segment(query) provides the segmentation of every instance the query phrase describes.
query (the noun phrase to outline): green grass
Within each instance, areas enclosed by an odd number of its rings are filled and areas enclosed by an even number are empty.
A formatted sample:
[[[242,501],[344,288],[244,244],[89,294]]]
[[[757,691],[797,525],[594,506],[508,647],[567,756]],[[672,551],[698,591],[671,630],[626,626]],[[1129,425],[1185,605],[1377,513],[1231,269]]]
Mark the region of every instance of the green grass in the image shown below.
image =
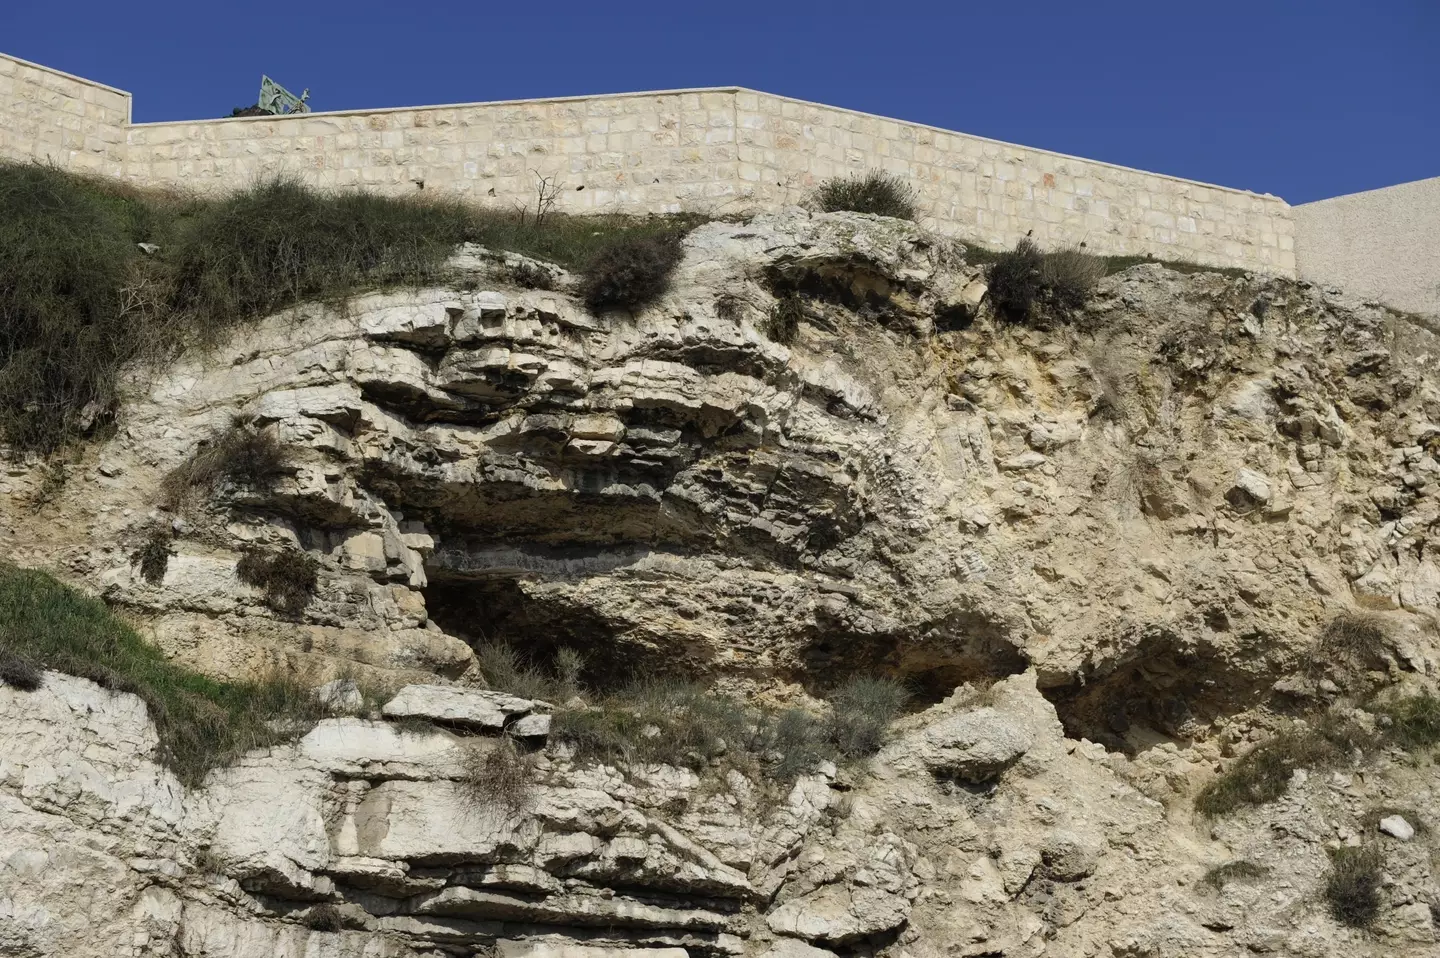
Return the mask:
[[[1374,738],[1360,726],[1346,718],[1334,715],[1319,716],[1310,724],[1297,722],[1279,732],[1244,755],[1222,774],[1205,786],[1195,798],[1195,807],[1202,814],[1213,817],[1228,814],[1246,806],[1260,805],[1275,800],[1285,793],[1296,769],[1324,769],[1336,767],[1349,759],[1355,750],[1368,748],[1374,744]]]
[[[0,659],[18,658],[44,668],[90,679],[109,689],[133,693],[145,701],[159,736],[159,759],[187,785],[199,785],[211,769],[226,764],[251,749],[278,743],[303,733],[321,712],[310,689],[282,679],[250,683],[219,682],[174,665],[98,601],[84,596],[42,572],[0,563]]]
[[[541,224],[509,211],[482,209],[457,200],[429,197],[392,198],[361,192],[325,193],[286,179],[263,182],[225,197],[201,199],[141,190],[44,166],[0,162],[0,444],[47,453],[103,428],[114,419],[120,367],[139,359],[162,359],[185,347],[218,343],[247,321],[312,300],[334,303],[362,290],[445,281],[444,262],[458,243],[470,242],[553,262],[584,274],[599,267],[611,246],[684,232],[705,217],[547,216]],[[160,247],[152,255],[140,250],[141,242]],[[611,288],[609,295],[623,299],[626,290]]]
[[[1391,724],[1385,731],[1385,739],[1408,751],[1428,749],[1440,743],[1440,697],[1427,690],[1413,695],[1399,697],[1373,707],[1377,712],[1389,718]]]
[[[1385,861],[1384,850],[1374,843],[1354,847],[1342,847],[1333,851],[1324,893],[1331,915],[1337,922],[1351,927],[1365,928],[1371,925],[1379,914],[1381,877]]]

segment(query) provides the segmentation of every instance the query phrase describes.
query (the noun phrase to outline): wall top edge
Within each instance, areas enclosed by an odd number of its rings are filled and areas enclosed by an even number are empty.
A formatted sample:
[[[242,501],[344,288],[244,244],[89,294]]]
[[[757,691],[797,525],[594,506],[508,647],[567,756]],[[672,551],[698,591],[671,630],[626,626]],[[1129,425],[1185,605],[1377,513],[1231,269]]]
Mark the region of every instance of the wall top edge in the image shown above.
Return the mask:
[[[366,108],[259,116],[206,118],[187,120],[150,121],[131,124],[136,128],[142,128],[196,124],[261,122],[330,117],[363,116],[409,112],[539,104],[670,96],[693,94],[743,92],[741,87],[702,87],[647,91],[485,101],[376,108]]]
[[[0,59],[6,59],[30,68],[36,69],[118,94],[131,99],[133,95],[128,91],[84,77],[31,61],[13,55],[0,52]]]
[[[1440,184],[1440,176],[1422,178],[1391,185],[1325,198],[1295,205],[1293,209],[1300,209],[1352,198],[1365,197],[1394,190],[1398,190],[1423,184],[1433,183]]]

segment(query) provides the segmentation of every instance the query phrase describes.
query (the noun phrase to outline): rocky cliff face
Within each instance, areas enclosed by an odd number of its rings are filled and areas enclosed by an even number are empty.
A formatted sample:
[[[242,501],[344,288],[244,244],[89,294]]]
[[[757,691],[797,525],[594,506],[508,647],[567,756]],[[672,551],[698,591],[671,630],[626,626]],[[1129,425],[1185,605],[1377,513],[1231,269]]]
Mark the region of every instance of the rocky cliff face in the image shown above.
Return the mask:
[[[1433,771],[1387,752],[1358,772],[1297,776],[1283,799],[1214,823],[1191,816],[1189,796],[1282,717],[1349,692],[1355,677],[1314,652],[1323,625],[1356,605],[1384,613],[1386,639],[1363,653],[1367,681],[1422,685],[1435,679],[1440,417],[1433,334],[1380,310],[1293,282],[1138,267],[1108,279],[1075,321],[1043,330],[1006,327],[988,313],[981,270],[909,224],[856,215],[791,212],[693,231],[669,295],[638,315],[591,316],[565,293],[506,286],[503,256],[464,249],[452,287],[362,296],[340,308],[272,318],[233,342],[136,380],[122,423],[37,510],[44,469],[16,467],[0,479],[0,545],[15,562],[51,568],[130,614],[172,657],[213,675],[239,677],[278,667],[318,685],[338,674],[461,691],[413,690],[412,720],[329,718],[297,744],[254,755],[189,793],[151,760],[155,738],[137,699],[52,673],[38,693],[0,689],[0,951],[21,955],[370,956],[497,953],[540,958],[680,958],[719,955],[1051,955],[1432,954],[1437,889],[1427,834],[1390,843],[1382,919],[1367,933],[1335,925],[1318,897],[1330,846],[1360,841],[1367,809],[1393,804],[1440,825]],[[466,725],[436,702],[459,695],[470,710],[544,716],[546,703],[497,704],[471,649],[480,640],[508,643],[544,663],[562,646],[585,649],[595,687],[654,671],[703,678],[734,694],[804,703],[857,672],[904,676],[919,700],[868,769],[823,768],[778,792],[734,774],[718,783],[674,767],[595,767],[542,747],[534,802],[513,814],[464,794],[466,754],[499,746],[506,726]],[[182,503],[163,482],[238,417],[285,446],[284,474]],[[277,610],[235,573],[246,548],[301,548],[321,562],[317,593],[298,615]],[[1205,886],[1207,868],[1240,858],[1270,869],[1267,879]],[[762,332],[779,296],[805,315],[788,347]],[[173,555],[148,579],[133,554],[159,531]]]

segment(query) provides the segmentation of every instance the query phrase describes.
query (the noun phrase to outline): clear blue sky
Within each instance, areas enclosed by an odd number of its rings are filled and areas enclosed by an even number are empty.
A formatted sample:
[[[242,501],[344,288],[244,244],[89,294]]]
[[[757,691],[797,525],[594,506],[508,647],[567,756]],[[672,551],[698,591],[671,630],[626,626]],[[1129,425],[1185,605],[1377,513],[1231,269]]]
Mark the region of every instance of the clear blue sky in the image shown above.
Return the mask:
[[[740,85],[1284,197],[1293,203],[1440,175],[1440,0],[1058,0],[832,3],[739,0],[497,3],[478,0],[235,2],[231,0],[67,0],[0,0],[0,50],[132,91],[136,121],[222,116],[255,100],[262,71],[294,90],[309,86],[315,109],[346,109],[701,86]]]

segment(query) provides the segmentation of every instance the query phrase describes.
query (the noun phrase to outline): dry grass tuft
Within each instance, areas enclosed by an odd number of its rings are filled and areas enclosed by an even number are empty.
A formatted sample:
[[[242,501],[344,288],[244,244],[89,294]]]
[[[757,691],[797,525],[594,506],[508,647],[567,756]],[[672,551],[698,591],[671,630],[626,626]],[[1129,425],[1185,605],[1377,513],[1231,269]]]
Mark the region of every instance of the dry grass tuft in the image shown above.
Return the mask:
[[[814,207],[824,212],[851,211],[913,221],[916,217],[918,195],[915,189],[900,177],[880,170],[870,170],[862,174],[827,179],[816,188],[810,198]]]

